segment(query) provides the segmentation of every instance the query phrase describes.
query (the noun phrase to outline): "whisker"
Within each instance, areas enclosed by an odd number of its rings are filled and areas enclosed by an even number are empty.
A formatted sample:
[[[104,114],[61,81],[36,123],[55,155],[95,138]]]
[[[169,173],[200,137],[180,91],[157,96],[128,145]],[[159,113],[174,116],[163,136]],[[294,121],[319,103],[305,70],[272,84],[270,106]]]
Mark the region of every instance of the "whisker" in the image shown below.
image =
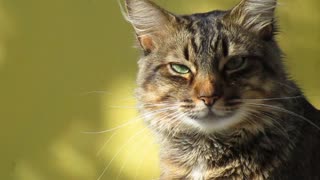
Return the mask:
[[[175,115],[171,117],[170,117],[169,121],[175,121],[175,122],[179,120],[180,117],[183,117],[184,113],[182,112],[177,111],[179,112],[175,113]],[[173,129],[175,129],[177,126],[178,125],[183,121],[181,121],[179,122],[178,123]],[[177,132],[175,131],[171,131],[172,132]],[[170,133],[169,131],[169,136],[170,134]]]
[[[101,131],[93,132],[82,132],[85,134],[102,134],[114,131],[120,129],[136,122],[137,122],[145,117],[149,116],[150,115],[155,115],[162,112],[169,110],[172,110],[172,107],[168,107],[168,108],[159,109],[159,110],[151,112],[148,112],[144,114],[142,114],[135,118],[130,120],[123,124],[110,129]]]
[[[169,102],[155,103],[146,103],[138,105],[139,106],[143,107],[156,106],[168,106],[172,105],[171,106],[180,104],[178,103],[174,103],[167,101]]]
[[[181,122],[178,122],[176,126],[173,128],[176,129],[176,131],[173,131],[172,136],[173,137],[175,137],[177,132],[178,132],[177,129],[179,129],[179,127],[183,122],[184,121],[179,121]],[[181,115],[175,118],[178,119],[179,119],[179,118],[184,116],[188,114],[186,113],[181,113]]]
[[[275,128],[277,128],[278,131],[287,138],[290,143],[291,141],[291,144],[294,144],[292,140],[290,138],[288,133],[284,127],[282,126],[280,122],[278,122],[278,120],[272,117],[270,113],[270,115],[266,113],[262,112],[253,111],[251,112],[249,111],[250,116],[253,116],[259,119],[263,119],[267,118],[273,122],[277,124],[273,124]],[[262,117],[258,116],[257,113],[261,114],[264,116]]]
[[[286,100],[291,99],[304,98],[304,96],[300,95],[298,96],[286,97],[272,98],[263,98],[259,99],[261,98],[257,98],[253,99],[255,98],[251,99],[242,99],[240,100],[239,98],[240,102],[241,100],[260,100],[265,101],[280,100]],[[237,101],[236,99],[235,101]]]
[[[250,116],[254,115],[254,111],[246,111],[249,112],[245,114],[244,117],[245,117],[244,120],[252,125],[255,125],[254,119],[253,121],[252,118]]]
[[[150,149],[152,144],[153,144],[151,140],[148,145],[146,149],[145,147],[142,153],[144,155],[140,160],[136,169],[135,175],[134,178],[135,176],[134,180],[136,180],[138,176],[138,173],[142,166],[145,158],[146,158],[148,154],[145,153],[149,152]]]
[[[175,107],[175,105],[179,105],[177,103],[173,104],[172,103],[170,104],[164,103],[162,104],[145,104],[141,105],[125,106],[108,106],[111,108],[122,108],[135,109],[139,108],[154,107]]]
[[[277,83],[277,84],[282,86],[283,87],[287,87],[285,88],[290,89],[294,91],[297,91],[298,89],[290,85],[274,80],[271,80],[272,82]]]
[[[102,152],[103,150],[106,146],[117,133],[118,132],[114,132],[107,140],[99,150],[96,155],[97,156],[99,156]]]
[[[126,165],[129,158],[130,153],[129,155],[128,153],[120,169],[116,178],[116,180],[118,180],[120,178],[123,171]],[[138,142],[140,144],[146,141],[146,140],[148,136],[144,136],[141,140],[142,141]],[[136,150],[137,152],[137,148],[136,146],[135,149],[132,151],[135,155]],[[138,147],[142,147],[143,146],[138,146]]]
[[[92,94],[104,94],[105,95],[106,94],[111,95],[113,94],[107,91],[91,91],[89,92],[82,93],[79,95],[84,96]]]
[[[115,131],[122,128],[134,123],[139,121],[140,120],[142,119],[139,117],[131,120],[130,120],[123,124],[110,129],[105,130],[101,131],[92,132],[88,131],[87,132],[83,132],[81,133],[88,134],[102,134],[110,132]]]
[[[174,113],[170,113],[166,115],[163,117],[162,117],[156,121],[153,122],[156,123],[162,121],[162,120],[167,118],[171,116],[174,116],[180,112],[172,112]],[[167,128],[163,128],[163,126],[164,124],[168,126],[170,124],[168,123],[163,123],[159,126],[160,125],[156,126],[156,127],[161,130],[161,129],[165,129]],[[173,117],[169,118],[172,119],[172,118]]]
[[[269,118],[272,122],[277,124],[278,125],[273,124],[276,125],[273,127],[276,127],[280,133],[281,133],[287,138],[290,143],[291,141],[291,144],[293,144],[295,143],[291,140],[288,132],[284,127],[279,121],[280,120],[276,119],[272,116],[270,115],[272,114],[269,114],[262,112],[265,116],[269,117]]]
[[[102,180],[101,179],[112,163],[115,159],[123,150],[128,144],[129,143],[140,134],[146,130],[148,128],[146,127],[142,129],[129,138],[125,143],[125,144],[122,145],[118,151],[109,162],[102,172],[100,176],[96,179],[98,180]]]
[[[103,175],[107,170],[116,157],[123,151],[124,147],[128,145],[128,143],[134,139],[137,135],[141,133],[148,128],[146,127],[144,128],[140,131],[134,135],[129,139],[127,141],[119,150],[114,156],[106,167],[103,171],[102,173],[97,180],[100,180]],[[160,120],[166,118],[166,117],[176,113],[176,112],[169,114],[165,116],[162,118],[160,118]]]
[[[274,110],[278,110],[278,111],[287,113],[291,115],[299,118],[306,121],[307,122],[311,125],[318,129],[319,131],[320,129],[320,127],[314,123],[310,120],[300,115],[286,109],[275,106],[268,105],[264,104],[252,103],[247,103],[245,104],[252,105],[263,107],[269,108]]]

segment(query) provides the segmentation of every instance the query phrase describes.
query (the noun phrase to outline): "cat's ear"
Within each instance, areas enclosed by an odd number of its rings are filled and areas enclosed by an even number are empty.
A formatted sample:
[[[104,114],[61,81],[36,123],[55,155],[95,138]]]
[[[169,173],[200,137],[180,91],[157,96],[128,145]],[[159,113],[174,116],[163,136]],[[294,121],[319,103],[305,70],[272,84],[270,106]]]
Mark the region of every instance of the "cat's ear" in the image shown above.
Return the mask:
[[[173,21],[175,20],[175,16],[160,7],[154,3],[148,0],[126,0],[125,2],[127,11],[126,15],[127,19],[133,26],[135,30],[138,39],[141,46],[145,52],[150,52],[154,49],[159,45],[159,41],[163,40],[163,37],[167,36],[173,26]]]
[[[267,40],[272,38],[274,34],[275,30],[275,21],[274,23],[275,15],[275,9],[277,5],[277,0],[242,0],[238,5],[231,10],[227,17],[232,21],[247,29],[256,33],[262,38]]]

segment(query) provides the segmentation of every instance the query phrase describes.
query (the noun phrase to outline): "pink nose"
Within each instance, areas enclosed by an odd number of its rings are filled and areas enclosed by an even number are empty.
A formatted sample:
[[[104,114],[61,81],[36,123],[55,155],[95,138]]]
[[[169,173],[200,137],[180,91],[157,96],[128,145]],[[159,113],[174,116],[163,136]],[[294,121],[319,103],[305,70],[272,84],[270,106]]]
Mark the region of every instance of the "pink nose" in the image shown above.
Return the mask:
[[[211,97],[207,96],[203,96],[198,98],[203,101],[205,104],[205,105],[210,106],[214,105],[214,103],[220,98],[217,96],[209,96]]]

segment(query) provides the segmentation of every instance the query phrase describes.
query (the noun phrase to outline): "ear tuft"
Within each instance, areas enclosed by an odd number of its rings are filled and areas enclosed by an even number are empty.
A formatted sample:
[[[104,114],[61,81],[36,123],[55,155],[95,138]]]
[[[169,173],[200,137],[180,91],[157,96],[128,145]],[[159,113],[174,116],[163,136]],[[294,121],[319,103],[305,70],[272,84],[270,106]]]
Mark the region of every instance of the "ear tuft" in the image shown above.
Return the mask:
[[[169,26],[171,25],[171,21],[175,18],[172,14],[166,11],[149,0],[126,0],[125,2],[127,13],[125,13],[127,21],[131,23],[135,30],[138,39],[140,43],[142,48],[147,52],[148,52],[154,49],[156,45],[156,39],[165,33],[168,33]]]
[[[231,10],[230,15],[233,21],[247,29],[251,30],[266,38],[273,35],[274,19],[275,9],[277,5],[277,0],[242,0],[236,7]]]
[[[142,35],[150,33],[157,31],[164,26],[169,23],[170,19],[170,14],[163,9],[158,6],[154,3],[148,0],[126,0],[127,18],[127,19],[134,27],[138,35]]]

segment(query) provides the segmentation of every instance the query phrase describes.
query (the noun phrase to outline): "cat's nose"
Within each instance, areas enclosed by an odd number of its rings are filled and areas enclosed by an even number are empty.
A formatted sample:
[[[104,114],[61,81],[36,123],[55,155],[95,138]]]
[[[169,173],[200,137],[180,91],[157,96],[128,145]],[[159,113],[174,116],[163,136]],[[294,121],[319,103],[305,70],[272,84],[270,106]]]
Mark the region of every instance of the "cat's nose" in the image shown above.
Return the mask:
[[[213,106],[215,103],[219,98],[218,96],[202,96],[198,98],[203,101],[205,105],[209,106]]]

